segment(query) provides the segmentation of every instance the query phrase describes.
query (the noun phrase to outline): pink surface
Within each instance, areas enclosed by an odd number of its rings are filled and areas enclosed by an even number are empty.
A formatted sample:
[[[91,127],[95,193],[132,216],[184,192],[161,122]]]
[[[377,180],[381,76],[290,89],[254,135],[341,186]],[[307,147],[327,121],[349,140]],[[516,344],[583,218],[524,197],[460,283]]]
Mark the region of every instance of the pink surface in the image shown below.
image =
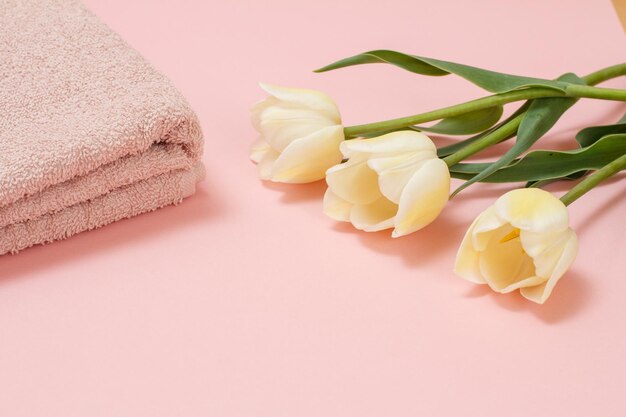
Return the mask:
[[[448,208],[436,224],[407,238],[391,240],[387,233],[365,234],[325,218],[320,209],[324,184],[296,187],[260,183],[246,153],[255,135],[248,121],[248,106],[262,97],[256,81],[323,89],[338,101],[347,125],[416,112],[479,96],[481,91],[453,78],[423,78],[379,65],[316,75],[309,70],[352,53],[383,47],[531,75],[552,77],[571,69],[582,74],[624,59],[624,34],[609,1],[509,3],[483,0],[471,2],[388,1],[383,3],[351,1],[178,2],[88,1],[92,9],[174,81],[198,113],[208,142],[205,156],[208,178],[187,202],[60,242],[0,258],[0,416],[270,416],[591,416],[623,416],[626,409],[626,306],[624,215],[626,183],[613,181],[571,207],[572,224],[582,240],[578,259],[545,306],[534,305],[515,294],[495,295],[450,273],[457,245],[469,221],[507,188],[475,186]],[[615,121],[626,108],[612,103],[582,102],[552,131],[549,141],[567,141],[583,124]]]

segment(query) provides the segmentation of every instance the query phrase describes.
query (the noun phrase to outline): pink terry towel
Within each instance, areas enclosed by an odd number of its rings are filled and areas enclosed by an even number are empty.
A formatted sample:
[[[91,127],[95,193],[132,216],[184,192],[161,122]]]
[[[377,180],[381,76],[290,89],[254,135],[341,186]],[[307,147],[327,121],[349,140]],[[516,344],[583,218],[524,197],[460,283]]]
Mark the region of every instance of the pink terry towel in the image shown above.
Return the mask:
[[[172,84],[79,2],[72,0],[0,0],[0,254],[15,252],[28,247],[60,239],[122,219],[178,202],[194,193],[196,184],[205,174],[201,163],[202,135],[196,115]]]

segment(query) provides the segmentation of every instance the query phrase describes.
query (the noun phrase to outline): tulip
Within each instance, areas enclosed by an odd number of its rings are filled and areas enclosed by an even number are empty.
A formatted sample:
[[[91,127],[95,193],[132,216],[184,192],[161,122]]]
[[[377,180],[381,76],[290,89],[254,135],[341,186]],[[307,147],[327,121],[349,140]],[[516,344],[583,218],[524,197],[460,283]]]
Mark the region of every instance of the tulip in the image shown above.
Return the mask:
[[[413,131],[399,131],[371,139],[343,141],[340,148],[347,161],[329,169],[326,174],[328,188],[324,198],[324,212],[334,220],[350,222],[358,229],[366,231],[377,231],[394,227],[392,237],[399,237],[416,231],[431,223],[439,214],[448,200],[450,185],[450,176],[447,164],[437,157],[437,149],[431,140],[424,134]]]
[[[490,207],[477,217],[468,230],[462,242],[456,258],[455,272],[462,277],[474,283],[487,284],[493,290],[500,293],[506,293],[519,289],[524,297],[542,305],[552,292],[556,284],[573,262],[577,253],[578,245],[576,234],[569,226],[569,218],[566,206],[552,194],[543,190],[534,188],[512,190],[503,195]]]
[[[256,104],[252,109],[252,124],[260,134],[259,139],[251,146],[250,158],[257,163],[260,177],[265,180],[288,183],[306,183],[323,179],[328,168],[340,162],[342,158],[339,145],[345,139],[340,114],[334,102],[326,95],[317,91],[302,89],[294,89],[262,84],[261,87],[271,96]]]

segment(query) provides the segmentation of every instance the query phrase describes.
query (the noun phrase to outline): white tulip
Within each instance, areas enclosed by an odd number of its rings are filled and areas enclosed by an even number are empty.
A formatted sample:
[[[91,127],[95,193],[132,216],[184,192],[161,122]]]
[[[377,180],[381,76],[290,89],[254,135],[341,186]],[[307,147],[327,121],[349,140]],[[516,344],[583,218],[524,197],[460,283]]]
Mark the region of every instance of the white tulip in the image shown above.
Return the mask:
[[[260,177],[266,180],[289,183],[305,183],[323,179],[328,168],[340,162],[342,158],[339,145],[345,139],[339,111],[334,102],[325,94],[312,90],[287,88],[262,84],[260,85],[271,96],[252,107],[252,123],[261,136],[251,147],[250,158],[257,163]]]
[[[450,176],[447,164],[437,157],[437,149],[431,140],[424,134],[412,131],[399,131],[371,139],[343,141],[340,147],[343,154],[348,161],[330,168],[326,174],[328,189],[324,198],[324,212],[334,220],[350,222],[358,229],[366,231],[377,231],[394,227],[392,237],[399,237],[416,231],[431,223],[439,214],[448,200],[450,187]]]
[[[476,218],[465,235],[456,258],[455,273],[470,281],[481,284],[488,284],[491,289],[500,293],[506,293],[519,289],[524,297],[542,305],[550,295],[557,282],[571,265],[576,257],[578,246],[576,234],[569,226],[569,220],[567,208],[560,200],[550,193],[537,188],[525,188],[511,191],[503,195],[490,207]]]

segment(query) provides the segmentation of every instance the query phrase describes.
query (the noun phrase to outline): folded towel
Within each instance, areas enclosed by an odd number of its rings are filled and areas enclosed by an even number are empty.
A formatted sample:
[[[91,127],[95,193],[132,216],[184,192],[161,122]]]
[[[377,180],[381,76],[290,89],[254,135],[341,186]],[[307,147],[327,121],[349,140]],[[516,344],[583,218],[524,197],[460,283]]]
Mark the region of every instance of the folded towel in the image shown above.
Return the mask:
[[[33,245],[54,241],[125,218],[175,203],[194,193],[196,184],[205,174],[201,163],[202,135],[196,115],[173,85],[79,2],[72,0],[0,0],[0,254],[15,252]]]

